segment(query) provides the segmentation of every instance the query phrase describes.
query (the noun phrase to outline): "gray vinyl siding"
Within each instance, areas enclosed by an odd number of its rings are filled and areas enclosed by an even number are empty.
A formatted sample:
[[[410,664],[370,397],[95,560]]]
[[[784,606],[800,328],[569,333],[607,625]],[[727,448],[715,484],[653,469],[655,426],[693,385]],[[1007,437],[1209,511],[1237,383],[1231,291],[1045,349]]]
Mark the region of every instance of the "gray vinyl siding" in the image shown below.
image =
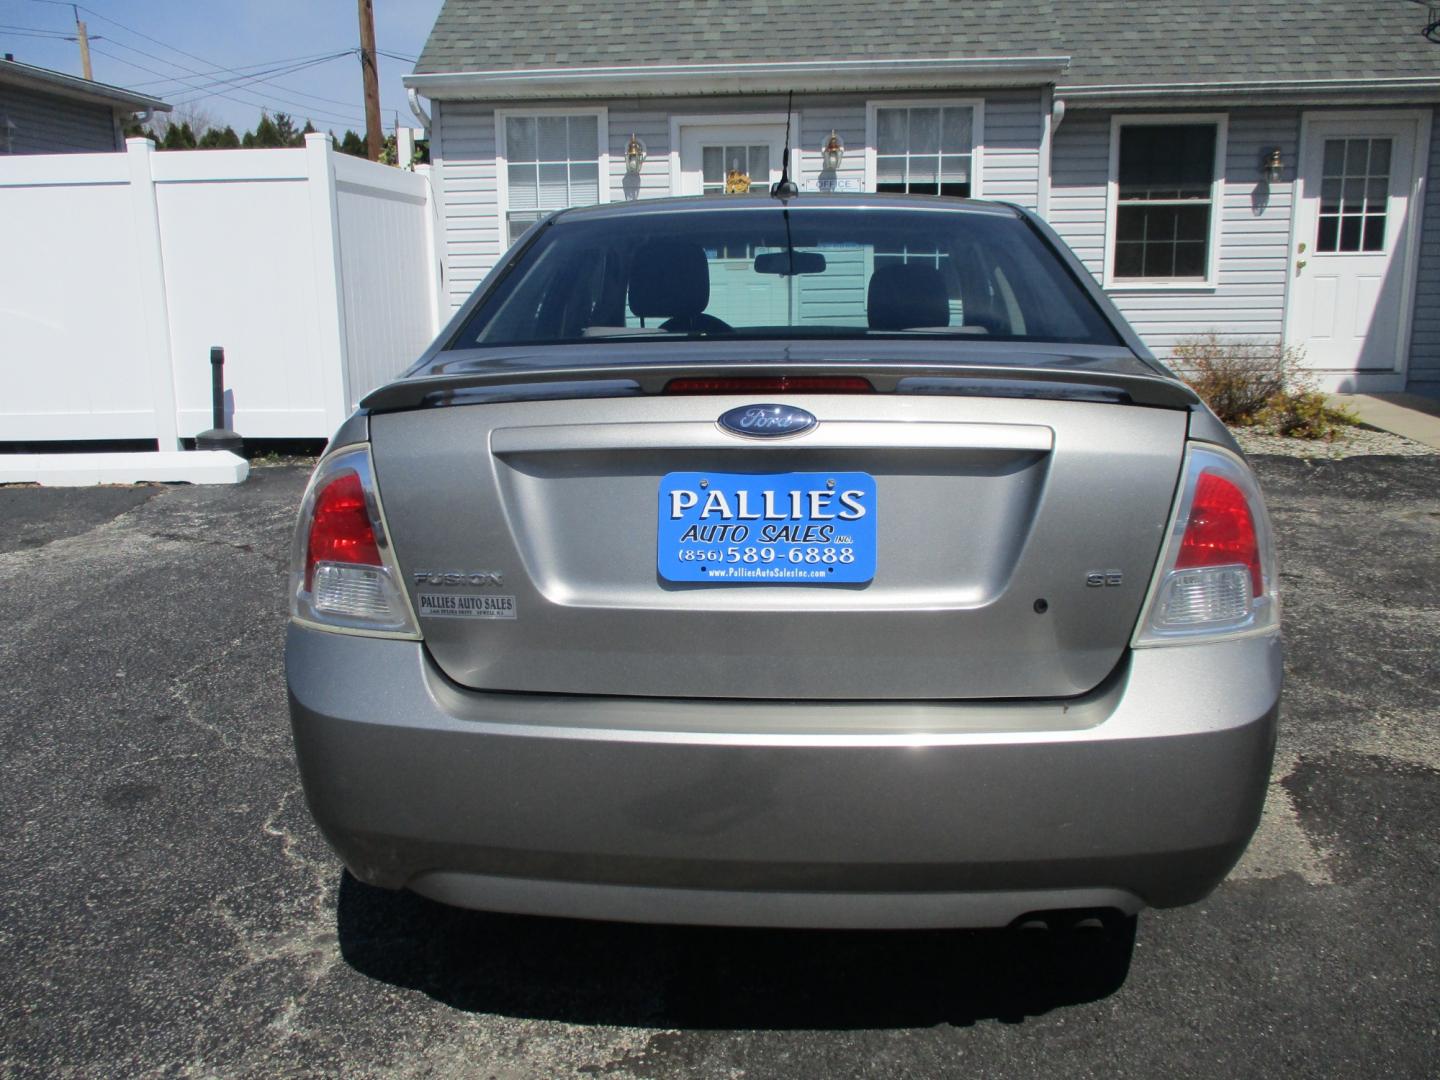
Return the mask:
[[[1432,112],[1432,124],[1421,225],[1407,389],[1440,395],[1440,109]]]
[[[444,224],[446,291],[452,308],[462,305],[503,252],[498,211],[494,111],[471,103],[435,102],[432,117],[432,161],[439,185]]]
[[[1220,213],[1217,277],[1215,287],[1161,291],[1112,287],[1109,294],[1149,347],[1164,358],[1179,340],[1214,331],[1224,339],[1279,339],[1283,336],[1294,170],[1298,146],[1299,111],[1294,109],[1243,109],[1230,112]],[[1050,221],[1099,281],[1105,261],[1106,193],[1109,176],[1111,113],[1076,110],[1067,115],[1053,141]],[[1258,173],[1263,152],[1278,146],[1290,167],[1283,181],[1266,185]]]
[[[39,154],[116,151],[124,146],[117,138],[114,114],[108,106],[85,103],[16,86],[0,84],[0,129],[4,128],[7,120],[11,123],[10,152],[14,154]],[[0,130],[0,153],[4,150],[4,132]]]
[[[982,193],[984,198],[1012,202],[1033,210],[1038,208],[1040,169],[1040,144],[1042,140],[1041,94],[1037,91],[1030,91],[990,94],[985,99]]]
[[[847,148],[837,177],[843,189],[862,189],[865,174],[867,102],[897,99],[985,98],[981,136],[983,196],[1036,208],[1040,186],[1041,94],[1038,89],[981,93],[958,90],[952,93],[811,95],[795,98],[794,107],[801,119],[793,138],[792,173],[803,187],[813,187],[819,171],[819,149],[833,128]],[[496,186],[496,136],[493,107],[482,102],[434,101],[431,149],[444,215],[447,296],[452,307],[460,306],[502,254],[505,247]],[[783,114],[787,103],[782,95],[620,100],[608,103],[609,199],[616,200],[670,196],[671,118],[677,116]],[[647,145],[647,161],[638,180],[625,174],[624,154],[632,132]],[[575,109],[595,108],[596,102],[576,102]],[[505,110],[524,111],[524,103],[506,104]],[[545,102],[544,108],[563,107],[563,103]]]

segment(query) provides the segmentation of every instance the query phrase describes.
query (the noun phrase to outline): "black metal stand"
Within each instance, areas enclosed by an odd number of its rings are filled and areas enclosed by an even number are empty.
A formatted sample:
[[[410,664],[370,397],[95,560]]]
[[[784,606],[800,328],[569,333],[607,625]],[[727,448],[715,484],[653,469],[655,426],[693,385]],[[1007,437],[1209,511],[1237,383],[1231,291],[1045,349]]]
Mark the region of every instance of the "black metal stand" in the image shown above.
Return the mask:
[[[234,431],[225,428],[223,367],[224,363],[224,349],[220,345],[211,348],[210,360],[212,367],[212,428],[196,436],[196,450],[222,450],[239,452],[243,445],[243,438]]]

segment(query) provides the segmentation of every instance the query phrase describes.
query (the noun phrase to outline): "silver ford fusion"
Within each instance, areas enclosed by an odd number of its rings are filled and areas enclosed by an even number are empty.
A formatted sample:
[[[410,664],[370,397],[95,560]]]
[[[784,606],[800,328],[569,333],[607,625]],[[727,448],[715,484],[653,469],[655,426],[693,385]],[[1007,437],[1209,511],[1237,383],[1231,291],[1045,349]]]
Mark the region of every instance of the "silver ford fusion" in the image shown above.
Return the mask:
[[[993,926],[1056,911],[1133,913],[1202,899],[1236,863],[1258,822],[1271,764],[1281,673],[1277,576],[1267,515],[1253,476],[1221,423],[1145,349],[1075,258],[1038,217],[1000,204],[867,195],[655,201],[560,212],[528,231],[412,369],[367,397],[318,465],[302,505],[294,548],[286,670],[300,773],[315,821],[361,881],[494,911],[641,921],[809,927]]]

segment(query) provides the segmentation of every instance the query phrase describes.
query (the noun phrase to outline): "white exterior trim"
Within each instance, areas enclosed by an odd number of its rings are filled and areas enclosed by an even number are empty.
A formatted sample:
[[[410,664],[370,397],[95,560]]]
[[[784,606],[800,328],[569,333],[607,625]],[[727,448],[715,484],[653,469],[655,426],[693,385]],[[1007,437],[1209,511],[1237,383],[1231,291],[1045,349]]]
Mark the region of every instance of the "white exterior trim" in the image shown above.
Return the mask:
[[[721,114],[671,115],[669,127],[670,134],[669,171],[670,195],[679,195],[682,175],[681,148],[681,134],[684,127],[712,126],[783,125],[787,124],[787,113],[731,113]],[[799,110],[789,113],[791,129],[791,177],[797,181],[801,171],[801,148],[796,144],[801,127]]]
[[[865,168],[864,188],[868,192],[874,192],[877,184],[877,109],[884,108],[970,107],[973,111],[971,158],[971,198],[983,198],[984,116],[985,102],[982,98],[946,97],[921,99],[871,99],[866,102]]]
[[[1052,154],[1055,123],[1054,113],[1057,102],[1053,87],[1044,87],[1041,93],[1040,112],[1041,134],[1037,170],[1036,213],[1048,222],[1052,174]],[[1063,117],[1063,100],[1059,105]]]
[[[1341,372],[1320,370],[1313,373],[1319,387],[1327,391],[1368,392],[1396,392],[1405,390],[1410,356],[1421,231],[1429,159],[1432,113],[1428,110],[1307,110],[1302,113],[1295,165],[1294,193],[1292,200],[1284,310],[1283,340],[1286,345],[1305,344],[1298,324],[1298,310],[1290,267],[1296,257],[1296,226],[1304,193],[1301,169],[1310,140],[1312,123],[1330,121],[1410,121],[1415,127],[1412,165],[1413,173],[1406,214],[1406,256],[1402,271],[1401,319],[1398,333],[1396,366],[1390,371],[1376,370]]]
[[[1111,117],[1108,176],[1106,188],[1104,261],[1102,268],[1102,285],[1108,292],[1184,291],[1209,291],[1216,288],[1218,281],[1229,113],[1149,114],[1117,114]],[[1211,188],[1211,211],[1206,273],[1205,279],[1116,279],[1113,270],[1117,218],[1120,133],[1124,126],[1162,126],[1183,124],[1214,124],[1216,128],[1215,157]]]
[[[1333,79],[1197,82],[1134,84],[1057,85],[1056,94],[1072,99],[1105,98],[1152,98],[1158,96],[1216,94],[1322,93],[1331,92],[1384,91],[1423,91],[1440,92],[1440,77],[1419,77],[1358,78],[1337,78]]]
[[[557,116],[594,116],[597,122],[598,174],[598,202],[603,203],[610,201],[610,165],[608,108],[588,106],[584,107],[554,107],[495,109],[493,118],[495,147],[498,251],[503,253],[511,247],[508,232],[508,165],[506,143],[505,120],[512,117]]]
[[[970,86],[1032,86],[1051,82],[1069,66],[1069,56],[1029,57],[921,58],[636,65],[434,73],[404,76],[403,84],[432,98],[472,98],[492,101],[617,96],[782,92],[852,91],[862,86],[873,89],[935,89],[962,84]]]

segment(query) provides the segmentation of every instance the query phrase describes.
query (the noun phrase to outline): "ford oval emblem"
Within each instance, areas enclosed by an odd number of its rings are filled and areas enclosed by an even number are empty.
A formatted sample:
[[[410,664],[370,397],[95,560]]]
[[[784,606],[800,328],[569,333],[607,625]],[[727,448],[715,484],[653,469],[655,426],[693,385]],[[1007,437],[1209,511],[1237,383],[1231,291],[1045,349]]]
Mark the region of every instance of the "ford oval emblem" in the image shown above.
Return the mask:
[[[718,419],[718,423],[724,430],[740,436],[762,438],[793,436],[808,431],[818,424],[817,418],[806,410],[792,406],[776,404],[752,404],[738,407],[725,412]]]

